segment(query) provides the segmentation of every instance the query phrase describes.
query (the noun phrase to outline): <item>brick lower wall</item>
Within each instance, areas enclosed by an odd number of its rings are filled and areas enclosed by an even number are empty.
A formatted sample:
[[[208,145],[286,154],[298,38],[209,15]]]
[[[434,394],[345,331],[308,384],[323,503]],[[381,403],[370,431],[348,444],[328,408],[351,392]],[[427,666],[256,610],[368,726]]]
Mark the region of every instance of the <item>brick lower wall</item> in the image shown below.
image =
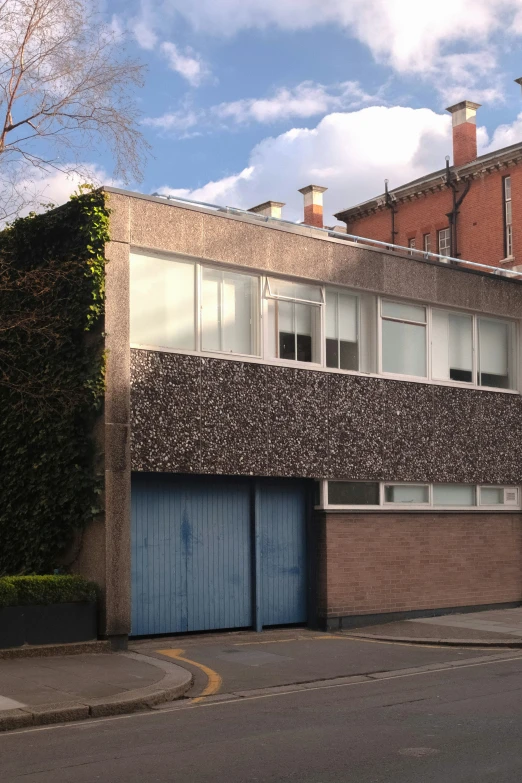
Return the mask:
[[[518,602],[522,600],[522,514],[373,514],[327,513],[316,517],[319,567],[318,582],[318,608],[320,617],[326,618],[366,614],[380,614],[449,607]]]

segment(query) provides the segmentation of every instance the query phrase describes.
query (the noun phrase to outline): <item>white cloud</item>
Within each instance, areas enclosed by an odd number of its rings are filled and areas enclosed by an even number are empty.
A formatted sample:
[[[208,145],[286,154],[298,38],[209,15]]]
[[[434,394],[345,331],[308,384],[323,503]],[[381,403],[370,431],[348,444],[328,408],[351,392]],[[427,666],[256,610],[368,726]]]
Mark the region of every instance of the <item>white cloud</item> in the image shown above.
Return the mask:
[[[522,19],[521,0],[402,0],[322,0],[319,13],[317,0],[197,0],[150,0],[147,10],[156,15],[157,25],[164,25],[167,18],[182,15],[195,30],[213,35],[230,36],[249,28],[265,29],[273,26],[288,30],[308,29],[327,24],[333,24],[344,29],[368,47],[375,59],[402,74],[418,74],[431,81],[445,98],[452,88],[462,98],[499,99],[499,88],[494,84],[491,94],[483,91],[489,73],[494,78],[498,69],[498,47],[508,35],[522,35]],[[452,57],[456,46],[461,52],[469,50],[466,73],[461,69],[460,77],[455,71],[455,61]],[[475,91],[464,96],[462,90]]]
[[[158,41],[158,37],[149,22],[144,18],[138,18],[130,22],[130,28],[138,45],[145,50],[153,50],[156,46]]]
[[[504,124],[497,127],[490,140],[486,133],[479,140],[479,153],[484,154],[521,142],[522,138],[522,113],[520,113],[516,119],[510,124]]]
[[[263,123],[268,123],[293,117],[309,117],[331,111],[335,109],[350,108],[374,101],[375,97],[368,94],[361,88],[358,82],[350,81],[328,87],[311,81],[306,81],[293,88],[279,88],[272,97],[244,99],[227,103],[223,103],[213,108],[211,112],[223,119],[231,119],[236,122],[241,123],[252,121]]]
[[[142,120],[142,124],[154,128],[163,132],[185,132],[199,124],[201,117],[200,113],[192,109],[182,109],[178,111],[168,112],[158,117],[147,117]]]
[[[16,214],[23,216],[31,211],[42,212],[48,204],[60,205],[68,201],[71,195],[77,191],[79,185],[87,183],[95,186],[106,185],[120,186],[120,182],[110,177],[105,169],[95,164],[87,163],[74,164],[74,171],[61,171],[43,170],[21,163],[12,168],[10,177],[5,177],[0,185],[0,215],[3,214],[3,207],[11,220]]]
[[[364,91],[358,82],[350,81],[327,86],[307,80],[293,88],[280,88],[272,96],[265,98],[252,98],[219,104],[206,110],[196,109],[187,103],[178,110],[168,112],[158,117],[148,117],[143,120],[144,124],[164,132],[174,133],[183,132],[198,125],[202,127],[216,128],[216,119],[221,121],[219,128],[226,128],[228,123],[236,125],[252,122],[267,124],[295,117],[306,118],[335,110],[348,109],[371,103],[382,102],[383,87],[373,96]]]
[[[208,75],[208,69],[199,56],[191,48],[187,47],[183,53],[177,45],[171,42],[163,42],[160,46],[160,51],[167,60],[170,69],[178,73],[188,81],[192,86],[197,87]]]
[[[248,208],[269,199],[286,202],[283,216],[295,220],[302,220],[302,198],[297,189],[311,183],[328,186],[325,196],[326,212],[332,213],[383,192],[383,178],[388,177],[392,188],[424,174],[444,167],[444,156],[451,152],[451,123],[449,115],[438,114],[430,110],[379,106],[346,113],[333,113],[324,117],[315,128],[295,128],[276,137],[265,139],[253,149],[247,167],[237,174],[227,176],[221,180],[210,182],[192,190],[186,189],[158,188],[159,192],[237,207]]]

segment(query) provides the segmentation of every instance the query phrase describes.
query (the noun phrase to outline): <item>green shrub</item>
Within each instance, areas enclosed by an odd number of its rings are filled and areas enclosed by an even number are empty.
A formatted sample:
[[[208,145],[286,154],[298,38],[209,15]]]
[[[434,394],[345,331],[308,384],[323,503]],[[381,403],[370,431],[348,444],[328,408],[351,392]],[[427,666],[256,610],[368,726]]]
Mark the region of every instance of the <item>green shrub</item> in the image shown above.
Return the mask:
[[[45,604],[64,603],[86,601],[95,601],[97,597],[97,586],[79,576],[71,575],[44,575],[42,576],[24,576],[4,577],[0,578],[0,606]]]
[[[0,607],[5,606],[12,606],[17,604],[18,602],[17,592],[15,587],[12,583],[12,578],[7,577],[0,580]]]

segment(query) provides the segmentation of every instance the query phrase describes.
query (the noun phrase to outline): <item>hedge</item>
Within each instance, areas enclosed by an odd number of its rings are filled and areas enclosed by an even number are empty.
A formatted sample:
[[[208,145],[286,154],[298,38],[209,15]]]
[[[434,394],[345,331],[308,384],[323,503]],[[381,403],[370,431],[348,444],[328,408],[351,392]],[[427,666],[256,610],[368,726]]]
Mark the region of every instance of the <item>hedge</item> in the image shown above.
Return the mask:
[[[0,578],[0,607],[6,606],[65,603],[88,601],[95,601],[97,597],[97,586],[79,576],[71,575],[48,575],[36,576],[16,576]]]

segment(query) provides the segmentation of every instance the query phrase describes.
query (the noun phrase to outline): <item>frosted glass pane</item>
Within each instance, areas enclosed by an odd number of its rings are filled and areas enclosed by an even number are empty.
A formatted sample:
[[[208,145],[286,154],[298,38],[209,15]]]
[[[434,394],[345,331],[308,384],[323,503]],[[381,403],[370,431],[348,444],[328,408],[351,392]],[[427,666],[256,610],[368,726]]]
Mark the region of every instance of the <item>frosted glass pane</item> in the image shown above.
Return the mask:
[[[425,326],[421,326],[392,321],[382,320],[382,364],[384,372],[394,373],[419,377],[426,377],[426,343]]]
[[[321,286],[296,283],[275,278],[269,278],[270,293],[274,296],[279,296],[309,301],[313,302],[322,303],[322,291]]]
[[[454,369],[472,371],[472,319],[468,316],[453,314],[449,314],[449,357],[450,367]]]
[[[338,295],[334,292],[327,291],[326,294],[325,333],[326,339],[338,339],[337,316],[337,307]]]
[[[257,278],[232,272],[202,268],[202,350],[219,351],[249,355],[255,353],[254,337],[255,333],[255,319],[258,284]]]
[[[410,321],[425,323],[426,319],[426,309],[421,306],[410,305],[402,303],[387,301],[382,301],[382,315]]]
[[[134,344],[176,349],[195,350],[195,268],[192,262],[165,259],[131,253],[130,262],[130,341]]]
[[[220,331],[220,298],[221,273],[210,270],[203,270],[203,276],[201,294],[202,318],[202,349],[208,351],[219,351],[221,348]]]
[[[504,504],[504,488],[480,488],[480,499],[482,505],[491,505]]]
[[[480,372],[493,375],[506,376],[508,373],[508,347],[509,343],[508,334],[508,324],[504,322],[492,321],[479,318]]]
[[[289,302],[278,301],[278,318],[279,332],[290,333],[294,333],[294,304]]]
[[[385,486],[385,502],[390,503],[399,503],[426,504],[429,502],[429,490],[428,486],[402,485]]]
[[[296,334],[312,336],[312,305],[300,304],[296,303],[294,306],[295,310]]]
[[[445,380],[450,378],[449,369],[449,320],[447,312],[437,310],[433,310],[432,319],[432,377],[438,379]]]
[[[256,278],[245,275],[224,273],[222,327],[223,331],[222,350],[235,353],[250,355],[256,353],[255,338],[255,321],[257,317],[257,304],[258,282]]]
[[[357,298],[349,295],[339,294],[339,339],[353,343],[357,342]]]
[[[475,506],[475,487],[469,485],[447,484],[433,485],[433,501],[434,505],[460,506]]]

